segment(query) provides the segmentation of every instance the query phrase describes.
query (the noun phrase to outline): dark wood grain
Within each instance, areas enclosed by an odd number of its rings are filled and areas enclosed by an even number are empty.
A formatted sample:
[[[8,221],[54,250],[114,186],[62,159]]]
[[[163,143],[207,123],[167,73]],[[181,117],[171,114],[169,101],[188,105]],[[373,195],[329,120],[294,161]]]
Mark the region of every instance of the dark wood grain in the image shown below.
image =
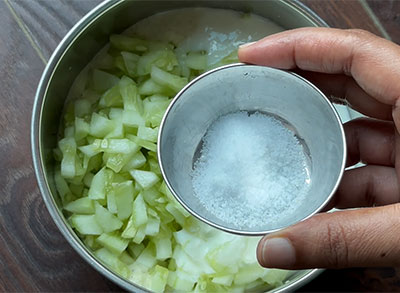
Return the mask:
[[[329,26],[337,28],[341,28],[345,29],[350,28],[358,28],[367,30],[376,34],[382,36],[382,34],[371,19],[359,1],[351,0],[337,0],[333,1],[315,0],[300,0],[310,8],[316,12],[320,17],[326,21]]]
[[[47,60],[60,41],[66,34],[70,28],[74,25],[89,11],[101,2],[101,0],[85,0],[81,1],[73,0],[58,0],[54,1],[44,0],[8,0],[11,6],[22,20],[28,29],[35,43],[40,47],[45,58]]]
[[[0,81],[1,85],[0,100],[0,206],[0,291],[119,291],[118,287],[103,277],[82,260],[61,235],[51,219],[39,193],[33,172],[30,151],[30,118],[35,90],[45,62],[60,40],[75,23],[88,11],[100,2],[100,0],[10,0],[0,2]],[[388,269],[364,269],[328,270],[301,290],[306,292],[337,291],[400,291],[400,269],[386,268]],[[332,27],[347,28],[362,28],[382,36],[382,33],[363,8],[359,1],[345,0],[331,1],[303,0]],[[392,0],[367,0],[393,40],[400,40],[399,17],[399,2]]]
[[[400,1],[396,0],[367,0],[367,2],[370,7],[374,12],[380,22],[384,28],[388,33],[393,41],[400,45]]]
[[[64,239],[51,219],[38,190],[31,162],[30,139],[30,119],[35,90],[39,80],[44,64],[35,51],[10,12],[5,2],[1,0],[0,5],[1,16],[0,21],[0,78],[1,82],[0,101],[0,167],[0,291],[108,291],[120,289],[100,275],[80,258]]]

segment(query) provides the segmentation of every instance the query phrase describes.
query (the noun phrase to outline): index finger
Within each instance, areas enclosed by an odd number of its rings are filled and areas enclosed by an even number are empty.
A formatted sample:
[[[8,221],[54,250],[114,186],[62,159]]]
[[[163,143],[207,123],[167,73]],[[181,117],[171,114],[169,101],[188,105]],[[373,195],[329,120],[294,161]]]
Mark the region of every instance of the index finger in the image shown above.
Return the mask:
[[[343,73],[353,77],[362,89],[382,103],[389,105],[395,105],[400,96],[400,47],[389,41],[364,31],[358,30],[345,30],[326,28],[301,28],[272,35],[248,46],[241,47],[238,52],[241,62],[263,65],[285,69],[299,68],[305,70],[326,73]]]

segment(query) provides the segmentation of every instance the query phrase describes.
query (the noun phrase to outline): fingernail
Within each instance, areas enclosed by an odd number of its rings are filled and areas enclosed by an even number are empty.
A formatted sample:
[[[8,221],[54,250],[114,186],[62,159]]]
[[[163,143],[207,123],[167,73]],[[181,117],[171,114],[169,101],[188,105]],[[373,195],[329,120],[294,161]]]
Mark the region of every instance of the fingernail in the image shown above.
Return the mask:
[[[293,246],[287,238],[282,238],[276,237],[274,238],[267,239],[262,242],[261,256],[259,256],[259,260],[261,260],[261,265],[266,267],[277,268],[290,268],[295,263],[296,259],[295,251]]]
[[[239,48],[242,49],[250,46],[256,43],[256,41],[252,42],[251,42],[240,45]]]

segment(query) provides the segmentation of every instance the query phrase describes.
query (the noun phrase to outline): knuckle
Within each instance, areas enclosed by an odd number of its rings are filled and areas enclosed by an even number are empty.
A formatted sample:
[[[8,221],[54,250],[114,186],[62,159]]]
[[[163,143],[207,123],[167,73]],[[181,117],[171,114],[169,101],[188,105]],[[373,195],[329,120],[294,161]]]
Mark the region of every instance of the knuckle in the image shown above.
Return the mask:
[[[350,38],[355,47],[367,45],[374,41],[378,37],[370,32],[360,29],[351,29],[347,30],[348,37]]]
[[[348,29],[347,31],[352,35],[354,36],[363,38],[368,37],[374,36],[373,34],[368,31],[361,29]]]
[[[325,256],[329,267],[339,268],[340,267],[344,267],[348,266],[349,262],[349,245],[347,237],[346,230],[341,224],[337,223],[326,223],[326,234],[325,241],[326,245]]]

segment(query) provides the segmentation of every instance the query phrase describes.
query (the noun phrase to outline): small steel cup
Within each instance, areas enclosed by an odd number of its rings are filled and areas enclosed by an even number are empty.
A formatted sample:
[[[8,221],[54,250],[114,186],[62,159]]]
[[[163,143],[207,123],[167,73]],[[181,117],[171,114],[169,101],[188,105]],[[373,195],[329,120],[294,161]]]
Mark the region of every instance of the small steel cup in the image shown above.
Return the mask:
[[[212,226],[228,232],[244,235],[262,235],[276,231],[308,218],[322,209],[333,195],[337,188],[344,171],[346,158],[346,146],[344,132],[340,118],[333,106],[323,93],[308,81],[294,73],[262,66],[241,64],[234,64],[215,69],[200,76],[191,82],[178,93],[167,110],[161,123],[158,141],[158,155],[161,171],[168,187],[177,200],[194,216]],[[236,227],[231,223],[224,222],[206,210],[193,193],[191,174],[194,163],[198,157],[202,139],[213,122],[223,115],[238,111],[256,111],[270,113],[284,120],[302,141],[310,159],[309,166],[311,185],[304,201],[293,212],[273,221],[266,220],[257,227]]]

